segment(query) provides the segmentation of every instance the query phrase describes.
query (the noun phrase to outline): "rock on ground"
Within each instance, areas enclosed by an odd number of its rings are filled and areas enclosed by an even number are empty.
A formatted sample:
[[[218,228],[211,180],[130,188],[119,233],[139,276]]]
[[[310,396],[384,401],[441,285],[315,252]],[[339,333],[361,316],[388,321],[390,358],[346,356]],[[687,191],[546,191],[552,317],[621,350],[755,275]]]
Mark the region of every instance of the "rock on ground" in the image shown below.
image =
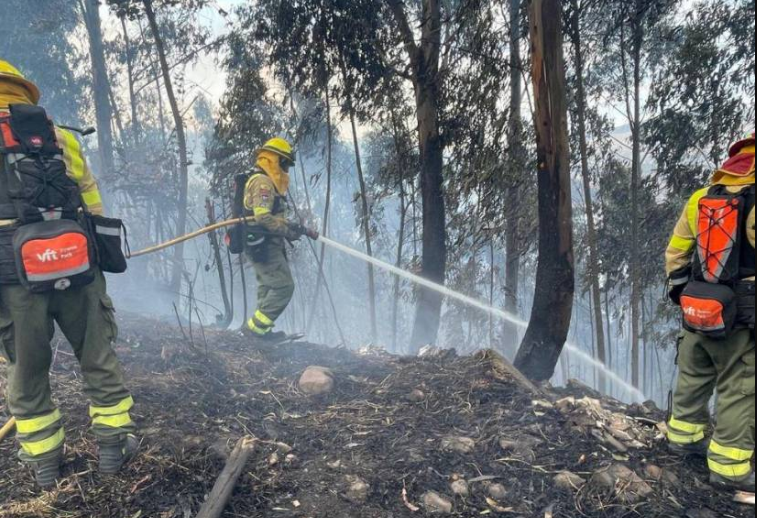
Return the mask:
[[[335,385],[334,374],[330,369],[324,367],[310,366],[305,371],[300,378],[299,385],[301,391],[308,395],[315,396],[328,394],[333,391]]]
[[[424,494],[422,500],[425,508],[429,514],[451,514],[453,510],[453,505],[451,501],[435,492],[429,492]]]
[[[357,476],[348,475],[345,478],[347,488],[344,495],[347,500],[355,504],[364,504],[368,499],[370,491],[370,486],[366,481]]]
[[[645,468],[645,474],[647,479],[654,482],[666,484],[672,486],[679,487],[681,484],[680,478],[671,471],[649,463]]]
[[[611,494],[624,504],[631,505],[636,504],[648,498],[655,493],[652,487],[648,484],[635,472],[623,464],[614,464],[606,469],[598,472],[594,475],[591,481],[591,487],[600,492]]]
[[[451,483],[450,486],[451,491],[457,496],[464,498],[470,496],[470,489],[468,483],[464,480],[456,480]]]
[[[559,489],[566,492],[573,492],[579,490],[586,484],[586,480],[575,474],[568,472],[564,472],[559,474],[554,478],[555,486]]]
[[[505,486],[501,484],[497,483],[491,483],[487,488],[487,492],[489,496],[493,499],[497,501],[503,501],[508,497],[508,492]]]
[[[474,451],[476,446],[476,442],[473,439],[465,437],[457,437],[452,436],[442,439],[442,449],[446,451],[452,451],[463,454],[468,454]]]

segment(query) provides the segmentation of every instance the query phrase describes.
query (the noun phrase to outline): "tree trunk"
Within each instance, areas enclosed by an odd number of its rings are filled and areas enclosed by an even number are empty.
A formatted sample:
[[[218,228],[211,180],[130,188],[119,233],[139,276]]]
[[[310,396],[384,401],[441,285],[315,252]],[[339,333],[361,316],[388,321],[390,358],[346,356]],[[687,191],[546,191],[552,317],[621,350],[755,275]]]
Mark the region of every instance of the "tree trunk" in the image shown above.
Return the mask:
[[[326,113],[327,135],[327,153],[326,170],[327,176],[326,195],[322,231],[322,235],[328,237],[329,224],[332,190],[333,150],[333,127],[331,107],[331,98],[327,79],[325,80],[324,93],[324,98]],[[322,243],[318,262],[319,273],[316,283],[315,293],[311,310],[306,327],[306,334],[309,334],[315,319],[318,309],[322,306],[319,302],[323,279],[325,275],[324,270],[326,251],[326,245]]]
[[[240,281],[242,289],[243,303],[243,315],[246,319],[249,314],[249,298],[247,285],[246,278],[246,261],[245,254],[240,254],[238,257],[239,266],[240,270]]]
[[[221,317],[218,322],[218,326],[224,329],[228,328],[231,324],[233,319],[233,312],[231,302],[229,296],[220,248],[220,243],[217,232],[210,232],[209,238],[214,255],[214,259],[216,264],[219,278],[219,282],[222,298],[224,305],[225,314],[220,316]],[[217,223],[214,206],[210,198],[206,198],[206,208],[209,226]]]
[[[361,224],[366,242],[366,251],[369,257],[373,257],[372,237],[371,226],[371,212],[368,200],[367,186],[363,169],[355,116],[350,103],[350,119],[357,170],[360,187],[360,193],[362,210],[361,217]],[[376,300],[375,272],[373,264],[368,264],[368,282],[371,335],[372,342],[375,344],[378,338],[378,330]]]
[[[614,358],[615,356],[613,348],[614,347],[613,340],[611,309],[609,298],[609,288],[605,288],[604,293],[604,302],[605,310],[606,328],[608,368],[612,371],[614,370]],[[613,396],[613,387],[611,383],[609,387],[608,395]]]
[[[397,268],[401,268],[404,250],[406,231],[406,223],[408,211],[408,206],[405,185],[404,166],[401,159],[403,155],[400,143],[396,121],[393,113],[394,136],[395,150],[397,158],[397,164],[400,176],[399,178],[400,204],[400,224],[397,249],[397,256],[395,264]],[[399,353],[398,346],[398,323],[401,281],[400,277],[395,275],[393,291],[392,325],[392,337],[393,351],[395,354]]]
[[[648,314],[647,311],[647,303],[645,294],[642,294],[641,299],[641,335],[640,339],[642,345],[641,350],[641,354],[643,358],[643,365],[642,369],[643,375],[641,382],[640,390],[645,393],[648,389],[649,375],[649,358],[647,353],[646,332]]]
[[[423,0],[422,39],[419,56],[416,62],[416,95],[421,163],[421,193],[423,204],[423,247],[421,263],[421,274],[433,282],[445,284],[447,254],[445,201],[443,182],[443,146],[440,133],[439,80],[439,65],[441,42],[441,8],[438,0]],[[437,342],[444,297],[433,291],[421,288],[411,342],[413,353],[424,345]]]
[[[189,165],[187,145],[184,122],[174,89],[164,43],[152,4],[152,0],[143,0],[145,11],[151,30],[159,58],[164,84],[174,120],[179,152],[180,167],[178,212],[176,233],[180,236],[186,234],[188,211],[188,199]],[[175,291],[180,292],[182,275],[184,268],[184,244],[175,247],[174,262],[171,285]]]
[[[583,182],[588,233],[589,251],[589,276],[591,280],[591,288],[593,315],[597,348],[597,357],[602,364],[607,364],[607,358],[601,296],[601,290],[599,278],[600,274],[597,231],[588,155],[588,142],[586,124],[586,96],[584,82],[584,58],[581,33],[580,19],[581,13],[578,0],[571,0],[573,16],[571,26],[571,36],[575,53],[577,90],[576,94],[582,175]],[[606,376],[600,370],[597,390],[601,393],[606,393]]]
[[[511,177],[516,178],[526,170],[525,150],[522,144],[523,128],[521,109],[523,99],[521,68],[521,0],[510,0],[510,35],[511,75],[510,123],[508,139],[510,151]],[[506,227],[505,311],[517,317],[519,311],[519,290],[521,257],[520,216],[519,211],[520,195],[522,190],[517,182],[508,188],[508,210]],[[516,354],[520,328],[507,320],[504,324],[504,350],[508,352],[511,358]]]
[[[562,18],[554,13],[562,13],[562,0],[533,0],[530,13],[532,49],[533,83],[536,102],[536,127],[538,160],[539,224],[539,256],[534,303],[530,323],[516,360],[516,367],[532,380],[547,381],[552,377],[569,333],[575,288],[572,219],[572,202],[565,69],[563,50]]]
[[[492,235],[489,240],[489,264],[490,270],[489,303],[490,307],[494,307],[495,299],[496,280],[495,257],[495,243],[494,238]],[[489,343],[488,347],[491,349],[495,349],[494,324],[494,316],[490,314],[488,323],[489,327],[488,332]]]
[[[640,237],[639,190],[641,186],[641,68],[641,48],[643,40],[643,28],[639,22],[634,30],[633,55],[634,79],[634,108],[633,121],[631,126],[633,144],[631,197],[632,207],[631,270],[632,293],[631,298],[632,379],[632,383],[637,389],[640,385],[640,331],[639,327],[641,295],[640,278]]]
[[[423,248],[421,262],[421,275],[438,284],[444,284],[446,278],[447,242],[443,165],[444,167],[443,146],[440,129],[440,62],[442,25],[441,6],[439,0],[422,0],[421,31],[420,47],[417,43],[402,0],[386,0],[397,24],[397,31],[404,44],[409,60],[416,100],[421,166],[421,190],[422,204]],[[419,292],[418,305],[410,345],[411,353],[418,352],[422,346],[437,342],[444,297],[432,290],[421,288]]]
[[[132,46],[126,22],[126,16],[121,16],[122,31],[124,36],[128,81],[129,95],[131,114],[131,124],[133,143],[134,147],[139,147],[141,133],[137,102],[137,96],[135,86],[134,66],[133,59]]]
[[[103,175],[106,179],[115,174],[112,122],[113,113],[112,106],[109,99],[110,83],[108,76],[103,40],[98,0],[84,0],[83,11],[90,44],[90,56],[93,72],[93,92],[95,104],[96,119],[98,128],[98,149]]]

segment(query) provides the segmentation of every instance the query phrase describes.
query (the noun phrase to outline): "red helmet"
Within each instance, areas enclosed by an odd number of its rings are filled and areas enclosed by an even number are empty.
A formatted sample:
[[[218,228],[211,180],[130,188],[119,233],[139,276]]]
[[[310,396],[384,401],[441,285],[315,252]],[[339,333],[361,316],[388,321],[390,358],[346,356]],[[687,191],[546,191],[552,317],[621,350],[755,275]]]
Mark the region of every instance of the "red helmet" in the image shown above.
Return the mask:
[[[750,133],[743,139],[739,141],[732,145],[729,153],[731,158],[732,157],[736,156],[742,149],[746,147],[755,145],[755,132]]]

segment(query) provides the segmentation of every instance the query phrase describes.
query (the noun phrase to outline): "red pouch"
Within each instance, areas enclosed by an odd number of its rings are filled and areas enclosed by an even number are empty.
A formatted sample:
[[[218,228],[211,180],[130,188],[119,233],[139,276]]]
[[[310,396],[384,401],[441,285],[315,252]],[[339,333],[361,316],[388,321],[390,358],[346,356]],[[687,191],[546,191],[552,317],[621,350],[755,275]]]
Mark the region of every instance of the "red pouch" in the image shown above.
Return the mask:
[[[14,250],[16,257],[16,265],[21,283],[34,293],[42,293],[55,290],[63,291],[73,287],[84,286],[94,281],[93,256],[89,238],[86,232],[77,222],[70,220],[57,220],[25,225],[18,229],[14,238]]]
[[[681,304],[683,311],[684,327],[688,330],[716,340],[722,340],[731,336],[737,323],[738,307],[736,293],[730,286],[693,281],[686,288],[681,297]]]

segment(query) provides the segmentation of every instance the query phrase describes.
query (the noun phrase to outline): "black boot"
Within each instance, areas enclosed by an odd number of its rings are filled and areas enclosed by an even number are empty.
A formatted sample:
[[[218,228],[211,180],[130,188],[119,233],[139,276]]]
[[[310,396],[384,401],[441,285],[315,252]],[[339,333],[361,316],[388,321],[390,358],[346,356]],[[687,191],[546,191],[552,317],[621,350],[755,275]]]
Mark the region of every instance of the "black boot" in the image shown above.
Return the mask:
[[[111,475],[118,473],[126,463],[128,463],[136,454],[139,448],[140,442],[136,436],[132,435],[126,435],[123,439],[117,442],[101,442],[99,446],[99,453],[100,457],[99,470],[102,474]]]
[[[709,447],[709,441],[700,441],[700,442],[689,444],[685,444],[668,443],[668,449],[671,454],[681,457],[686,457],[707,458]]]
[[[288,336],[285,332],[274,332],[272,331],[262,335],[251,330],[246,326],[241,329],[242,335],[254,343],[264,345],[273,345],[287,340]]]
[[[284,332],[270,332],[266,334],[258,337],[259,341],[264,344],[275,344],[288,340],[288,335]]]
[[[28,463],[34,472],[36,482],[40,489],[45,490],[49,490],[55,488],[61,476],[62,452],[58,452],[43,459],[28,461]]]
[[[727,478],[712,472],[710,480],[711,484],[719,489],[730,491],[739,491],[747,493],[755,493],[755,473],[753,470],[752,473],[746,477],[741,479],[733,479]]]

